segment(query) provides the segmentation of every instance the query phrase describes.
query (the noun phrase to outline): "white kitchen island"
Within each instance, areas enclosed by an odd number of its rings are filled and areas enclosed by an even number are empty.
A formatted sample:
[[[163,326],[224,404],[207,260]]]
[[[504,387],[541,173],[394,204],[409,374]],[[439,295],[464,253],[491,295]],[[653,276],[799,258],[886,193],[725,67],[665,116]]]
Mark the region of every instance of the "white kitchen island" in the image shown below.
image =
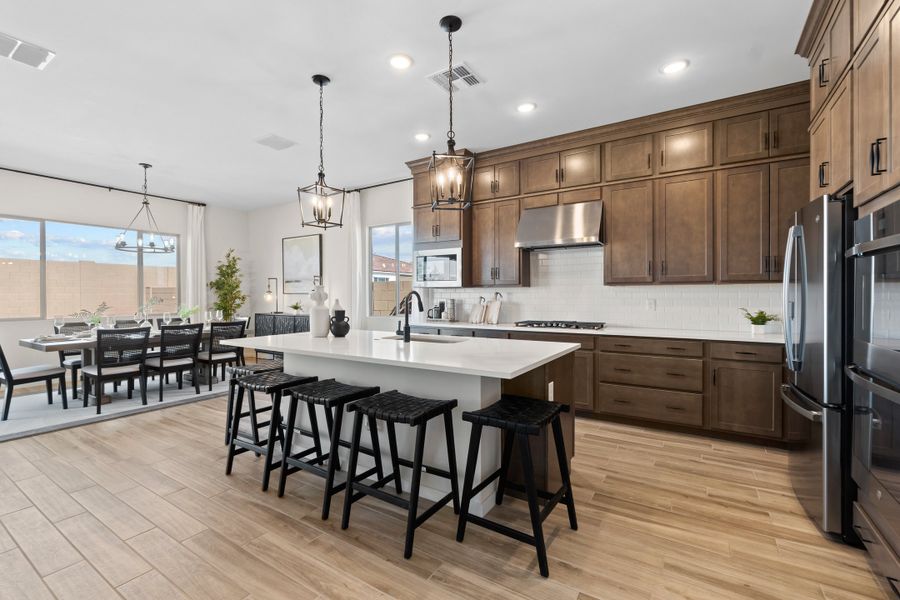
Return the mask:
[[[443,336],[413,336],[409,344],[390,332],[354,330],[345,338],[314,338],[308,333],[265,336],[231,340],[223,343],[259,351],[284,353],[284,372],[336,380],[353,385],[380,386],[382,391],[394,390],[425,398],[459,400],[453,422],[458,474],[461,490],[471,429],[461,418],[462,412],[487,406],[500,399],[501,391],[571,404],[573,354],[581,346],[571,343]],[[500,461],[500,434],[495,428],[484,428],[475,482],[497,469]],[[429,423],[426,440],[425,463],[446,469],[448,465],[443,423],[438,419]],[[430,500],[437,500],[449,491],[449,481],[423,473],[420,495]],[[548,453],[538,448],[535,457],[538,483],[555,480],[555,457],[547,462]],[[494,505],[493,485],[472,500],[471,511],[482,516]],[[397,425],[398,446],[401,456],[412,458],[413,435],[409,427]],[[564,427],[568,455],[573,453],[571,413],[565,413]],[[352,420],[344,419],[342,438],[349,441]],[[360,455],[360,471],[372,465],[370,457]],[[382,449],[388,449],[385,432],[380,431]],[[408,490],[409,469],[401,468]],[[297,438],[297,444],[309,444],[308,438]],[[322,431],[324,447],[328,447],[327,433]],[[389,458],[385,453],[384,464],[390,465]],[[546,443],[542,436],[535,444]],[[347,464],[342,453],[342,466]]]

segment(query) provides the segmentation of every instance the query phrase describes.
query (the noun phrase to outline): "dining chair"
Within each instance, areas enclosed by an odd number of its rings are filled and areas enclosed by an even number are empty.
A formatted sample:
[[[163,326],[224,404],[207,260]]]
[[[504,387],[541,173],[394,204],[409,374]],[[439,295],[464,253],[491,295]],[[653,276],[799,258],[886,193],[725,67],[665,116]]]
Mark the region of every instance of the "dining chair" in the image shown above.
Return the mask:
[[[188,323],[190,323],[190,319],[186,320],[179,317],[173,317],[170,321],[169,325],[178,325]],[[163,318],[156,318],[157,328],[160,329],[166,325]]]
[[[145,364],[147,373],[155,372],[160,374],[159,393],[159,402],[163,402],[163,390],[167,379],[163,376],[174,372],[177,378],[178,388],[182,388],[183,375],[184,371],[190,370],[192,375],[196,394],[200,393],[197,361],[202,333],[203,323],[197,324],[164,325],[160,327],[160,346],[159,356],[146,359]]]
[[[58,353],[60,366],[67,370],[71,370],[71,377],[72,395],[73,399],[78,399],[78,373],[82,366],[82,355],[80,350],[74,351],[61,351]],[[56,334],[70,335],[90,330],[89,325],[79,322],[67,322],[53,328]]]
[[[205,350],[198,354],[198,362],[207,367],[208,389],[212,392],[212,380],[217,366],[222,365],[222,379],[225,380],[225,367],[229,364],[244,365],[243,349],[220,344],[224,340],[244,337],[246,326],[246,320],[227,322],[211,322],[209,340]]]
[[[45,381],[48,404],[52,404],[53,386],[55,381],[59,383],[61,396],[64,410],[68,408],[65,380],[66,372],[64,368],[51,365],[42,365],[11,369],[3,351],[0,346],[0,385],[5,386],[5,400],[1,421],[7,421],[14,387],[18,385]]]
[[[116,329],[127,328],[136,328],[139,324],[137,320],[133,319],[117,319],[114,326]]]
[[[97,329],[97,338],[96,362],[92,365],[83,366],[82,371],[83,378],[92,380],[97,400],[97,414],[101,414],[101,403],[105,383],[127,381],[130,399],[135,378],[140,379],[142,404],[147,405],[146,390],[147,386],[145,364],[150,328],[124,328],[122,329]],[[88,395],[84,394],[84,407],[88,406]]]

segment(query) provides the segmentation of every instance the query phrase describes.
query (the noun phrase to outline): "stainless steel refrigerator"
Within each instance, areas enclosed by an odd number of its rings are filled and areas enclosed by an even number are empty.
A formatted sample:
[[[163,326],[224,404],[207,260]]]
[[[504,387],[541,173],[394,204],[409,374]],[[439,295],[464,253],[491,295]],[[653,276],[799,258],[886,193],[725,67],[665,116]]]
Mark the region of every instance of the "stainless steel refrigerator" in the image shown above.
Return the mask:
[[[792,484],[797,497],[809,515],[824,533],[845,536],[849,517],[848,481],[849,423],[843,368],[847,338],[847,320],[844,314],[848,303],[844,253],[848,224],[845,212],[845,199],[822,196],[795,213],[795,221],[789,232],[785,254],[783,280],[783,312],[788,382],[782,385],[782,399],[789,410],[787,417],[801,423],[790,443],[789,461]]]

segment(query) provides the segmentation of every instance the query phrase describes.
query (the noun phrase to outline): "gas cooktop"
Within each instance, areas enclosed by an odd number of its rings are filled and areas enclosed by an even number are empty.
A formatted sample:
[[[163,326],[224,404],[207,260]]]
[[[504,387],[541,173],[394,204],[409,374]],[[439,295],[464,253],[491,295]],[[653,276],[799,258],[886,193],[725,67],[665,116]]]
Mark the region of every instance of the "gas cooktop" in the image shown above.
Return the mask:
[[[523,320],[514,323],[518,327],[554,328],[565,329],[584,329],[599,330],[604,328],[605,322],[562,321],[556,320]]]

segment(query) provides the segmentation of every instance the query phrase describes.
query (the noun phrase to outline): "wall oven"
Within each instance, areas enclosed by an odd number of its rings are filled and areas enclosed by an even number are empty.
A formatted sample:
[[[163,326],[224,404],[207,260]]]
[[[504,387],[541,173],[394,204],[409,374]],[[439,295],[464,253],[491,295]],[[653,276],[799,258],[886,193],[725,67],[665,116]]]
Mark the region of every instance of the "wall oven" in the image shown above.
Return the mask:
[[[851,476],[859,488],[853,514],[853,529],[869,551],[875,567],[895,593],[900,585],[900,562],[896,556],[900,549],[900,205],[896,203],[857,220],[854,227],[854,245],[846,252],[854,261],[854,295],[852,359],[844,369],[853,386],[853,430]]]
[[[414,251],[414,287],[423,287],[444,288],[463,287],[463,255],[461,246],[451,247],[422,249]]]

